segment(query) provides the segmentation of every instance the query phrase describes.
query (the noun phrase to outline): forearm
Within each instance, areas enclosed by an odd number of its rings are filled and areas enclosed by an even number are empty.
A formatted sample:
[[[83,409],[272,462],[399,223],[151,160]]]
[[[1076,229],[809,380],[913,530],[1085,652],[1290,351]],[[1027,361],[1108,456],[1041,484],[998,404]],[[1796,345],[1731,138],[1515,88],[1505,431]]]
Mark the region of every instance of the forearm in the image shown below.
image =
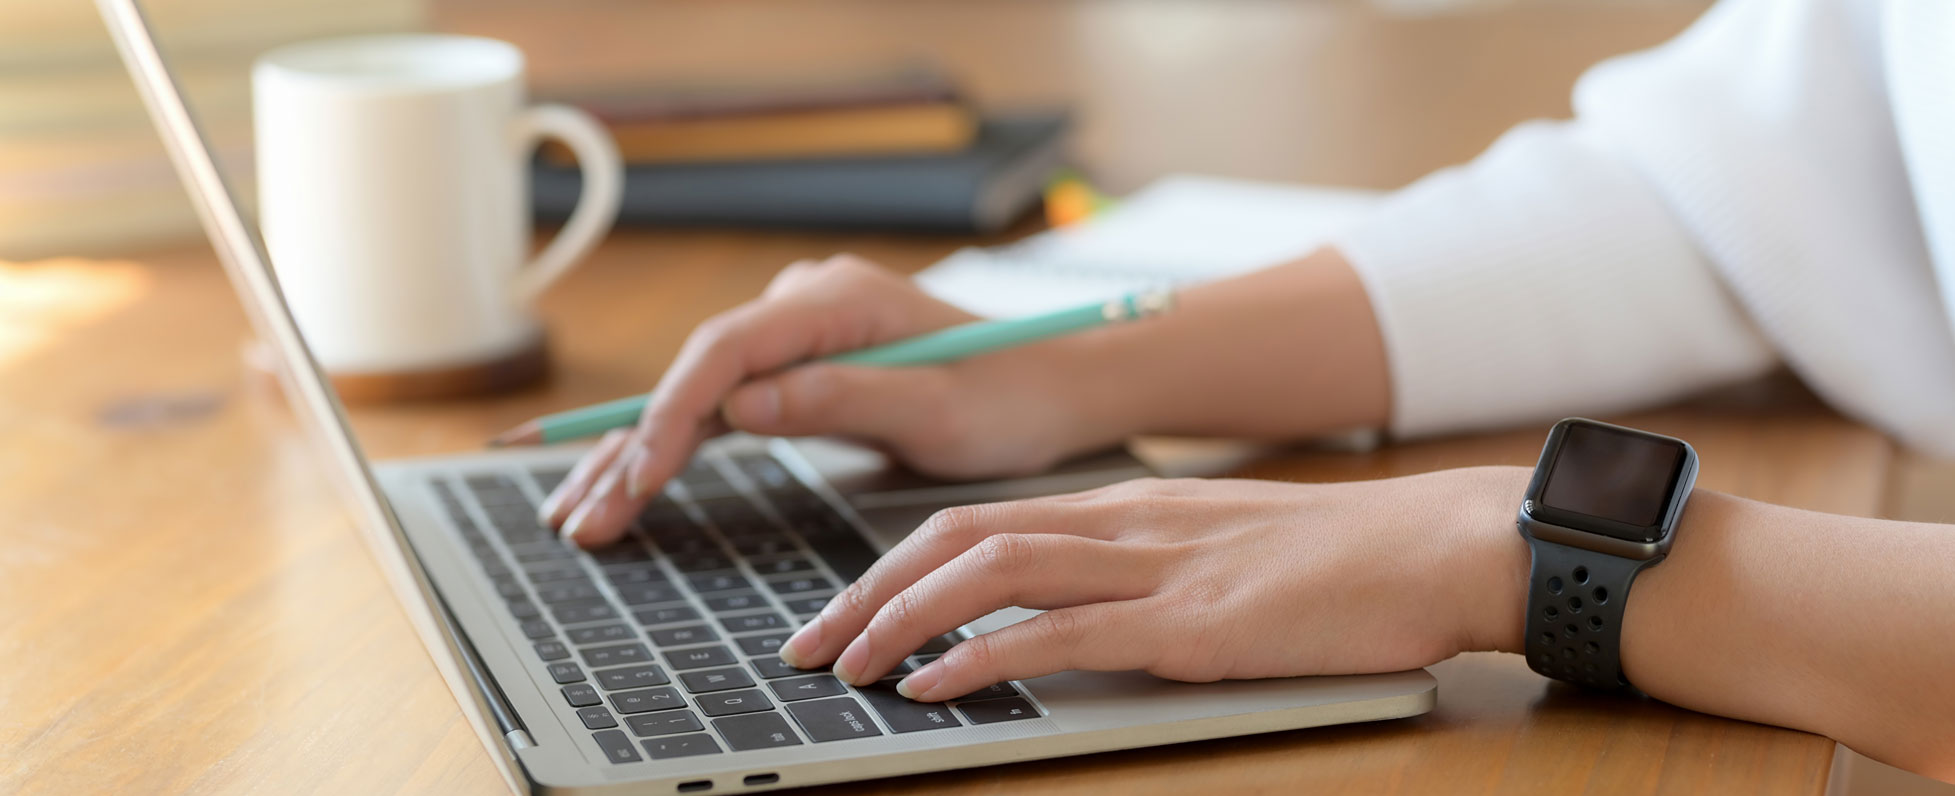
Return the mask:
[[[1828,515],[1760,503],[1700,489],[1690,499],[1668,558],[1638,575],[1631,591],[1623,626],[1623,670],[1633,684],[1652,696],[1689,709],[1823,734],[1877,759],[1942,779],[1955,780],[1955,576],[1955,527]],[[1478,468],[1460,472],[1461,505],[1471,506],[1488,545],[1499,554],[1480,559],[1477,593],[1490,595],[1489,611],[1467,616],[1468,638],[1459,646],[1521,653],[1529,553],[1513,522],[1528,471],[1523,468]]]
[[[1291,438],[1350,428],[1383,426],[1389,415],[1389,389],[1384,347],[1367,297],[1357,275],[1335,250],[1325,249],[1296,262],[1179,292],[1175,310],[1161,317],[1080,336],[1050,350],[1044,365],[1057,393],[1072,406],[1102,444],[1134,432],[1272,438]]]
[[[1699,490],[1686,510],[1670,557],[1638,578],[1624,623],[1625,674],[1651,695],[1691,709],[1826,734],[1867,755],[1943,779],[1955,780],[1955,576],[1955,528],[1823,514],[1764,504]]]

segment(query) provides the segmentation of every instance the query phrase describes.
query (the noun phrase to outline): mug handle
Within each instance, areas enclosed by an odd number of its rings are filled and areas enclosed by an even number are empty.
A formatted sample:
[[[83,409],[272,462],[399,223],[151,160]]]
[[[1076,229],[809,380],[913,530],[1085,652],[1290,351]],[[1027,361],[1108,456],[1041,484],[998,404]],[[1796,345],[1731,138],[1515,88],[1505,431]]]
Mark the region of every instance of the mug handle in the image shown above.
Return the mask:
[[[623,187],[623,163],[610,133],[594,118],[580,109],[558,104],[539,104],[522,110],[516,120],[520,151],[527,158],[546,137],[560,140],[575,154],[583,179],[579,201],[557,236],[531,261],[516,272],[511,291],[519,302],[528,304],[594,247],[611,227],[619,211]]]

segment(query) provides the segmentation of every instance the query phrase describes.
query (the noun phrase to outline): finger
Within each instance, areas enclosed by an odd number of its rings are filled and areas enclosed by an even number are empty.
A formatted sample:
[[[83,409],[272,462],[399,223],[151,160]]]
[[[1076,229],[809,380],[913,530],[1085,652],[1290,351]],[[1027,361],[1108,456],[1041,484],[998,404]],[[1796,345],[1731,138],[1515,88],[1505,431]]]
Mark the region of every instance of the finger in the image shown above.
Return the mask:
[[[898,277],[865,268],[840,270],[820,286],[750,303],[703,324],[687,342],[653,392],[640,419],[634,443],[645,452],[631,468],[628,489],[634,493],[652,492],[691,456],[698,428],[717,416],[721,402],[740,382],[791,364],[908,335],[940,325],[917,317],[913,287],[898,289]]]
[[[584,455],[566,476],[562,483],[548,495],[539,508],[539,523],[553,529],[560,528],[569,514],[578,506],[589,493],[596,480],[611,466],[623,449],[629,432],[624,429],[615,429],[605,433],[591,450]]]
[[[820,261],[812,259],[803,259],[792,262],[776,274],[762,293],[765,298],[791,294],[804,288],[819,275]]]
[[[563,532],[565,537],[575,544],[586,549],[600,547],[616,541],[623,536],[630,521],[636,514],[631,501],[620,486],[625,470],[624,455],[614,459],[597,480],[590,492],[571,513],[564,525]]]
[[[812,363],[748,382],[736,388],[724,402],[722,414],[731,427],[752,433],[779,436],[839,434],[893,443],[900,447],[928,445],[927,436],[944,429],[950,375],[941,368],[883,368]]]
[[[836,677],[860,686],[875,682],[929,640],[1004,607],[1047,609],[1139,598],[1152,593],[1160,579],[1161,566],[1148,551],[1138,546],[1058,534],[997,534],[986,539],[898,594],[876,612],[862,634],[849,643],[834,665]]]
[[[938,659],[905,677],[897,686],[899,693],[919,702],[941,702],[998,682],[1027,679],[1069,670],[1118,671],[1145,669],[1158,657],[1163,629],[1157,628],[1143,600],[1103,602],[1049,611],[1018,623],[959,643]]]
[[[792,665],[807,668],[830,664],[848,642],[861,633],[873,616],[896,595],[991,535],[1002,533],[1065,533],[1103,539],[1111,535],[1087,508],[1039,500],[1027,500],[957,507],[937,512],[905,540],[876,561],[865,574],[830,600],[819,615],[799,630],[782,646],[781,657]]]

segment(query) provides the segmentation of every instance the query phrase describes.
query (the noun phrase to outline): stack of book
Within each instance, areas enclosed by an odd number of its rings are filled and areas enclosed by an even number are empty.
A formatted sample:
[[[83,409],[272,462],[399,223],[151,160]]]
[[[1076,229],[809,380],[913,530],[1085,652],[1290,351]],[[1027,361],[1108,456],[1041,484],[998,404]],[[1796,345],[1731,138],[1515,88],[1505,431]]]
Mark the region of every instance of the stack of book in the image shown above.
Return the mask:
[[[79,0],[8,0],[0,5],[0,259],[24,260],[48,256],[101,254],[194,237],[196,218],[93,5]],[[424,22],[424,0],[150,0],[143,4],[173,69],[234,188],[250,192],[250,65],[258,53],[283,43],[322,36],[417,29]]]
[[[628,165],[620,223],[988,232],[1002,228],[1034,206],[1047,180],[1062,164],[1066,116],[1053,112],[981,113],[970,106],[943,73],[926,67],[905,65],[871,72],[754,83],[703,86],[629,85],[594,88],[547,98],[582,106],[610,126]],[[567,152],[547,146],[532,175],[537,216],[549,222],[564,219],[575,204],[582,182]]]

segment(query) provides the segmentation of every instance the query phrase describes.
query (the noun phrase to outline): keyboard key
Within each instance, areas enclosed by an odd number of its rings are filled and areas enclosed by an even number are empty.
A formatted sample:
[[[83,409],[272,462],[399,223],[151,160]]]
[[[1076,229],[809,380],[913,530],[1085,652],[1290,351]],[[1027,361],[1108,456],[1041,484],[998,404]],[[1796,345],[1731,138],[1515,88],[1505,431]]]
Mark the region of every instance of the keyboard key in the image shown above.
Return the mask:
[[[799,669],[776,657],[763,657],[749,660],[749,663],[762,679],[771,679],[806,674],[806,670]]]
[[[568,662],[550,663],[548,670],[554,681],[559,684],[565,684],[584,681],[586,677],[581,669],[577,664]]]
[[[717,641],[720,636],[708,626],[701,624],[696,624],[670,628],[656,629],[648,631],[654,643],[662,647],[682,646]]]
[[[915,656],[916,666],[921,667],[933,662],[942,656],[934,653],[930,655],[919,655]]]
[[[1010,683],[996,683],[958,698],[960,703],[1020,696],[1019,692]]]
[[[630,627],[619,624],[610,624],[601,626],[572,629],[566,632],[572,642],[580,646],[597,643],[629,641],[636,638],[636,634]]]
[[[616,612],[608,603],[601,600],[589,600],[559,604],[552,607],[552,614],[560,624],[575,624],[616,619],[618,616]]]
[[[612,546],[589,553],[590,557],[602,566],[607,565],[652,561],[652,554],[634,541],[627,540]]]
[[[716,489],[724,489],[729,485],[721,472],[705,460],[694,460],[678,477],[691,492],[699,493]]]
[[[739,751],[797,745],[802,743],[784,717],[774,712],[767,712],[732,716],[714,719],[713,724],[733,750]]]
[[[483,572],[493,578],[514,574],[512,570],[495,557],[491,549],[486,555],[478,556],[481,560],[480,565]]]
[[[743,576],[735,572],[717,572],[691,575],[688,580],[693,589],[701,594],[751,588],[751,583]]]
[[[674,710],[641,715],[627,716],[626,723],[634,734],[641,736],[658,736],[700,731],[704,728],[699,719],[689,710]]]
[[[671,555],[667,556],[674,568],[682,572],[691,573],[729,569],[733,568],[733,562],[722,554],[710,551]]]
[[[956,709],[975,724],[983,724],[1035,718],[1039,716],[1038,712],[1027,700],[1017,697],[958,704]]]
[[[510,613],[519,620],[524,621],[538,619],[541,615],[541,611],[534,603],[525,597],[507,602]]]
[[[641,762],[643,758],[626,734],[617,730],[605,730],[593,733],[594,738],[610,762],[617,764],[635,762]]]
[[[957,643],[955,639],[945,636],[939,636],[925,642],[916,652],[920,654],[941,654],[946,652]]]
[[[697,610],[689,606],[683,605],[646,608],[635,611],[634,616],[638,622],[644,625],[658,625],[697,620],[700,616]]]
[[[840,576],[851,581],[860,578],[877,559],[879,555],[869,544],[837,515],[830,515],[843,526],[822,534],[804,532],[804,537],[826,563]]]
[[[671,681],[657,665],[645,665],[597,671],[596,675],[600,684],[607,690],[616,690],[640,687],[664,685]]]
[[[674,651],[668,651],[664,653],[669,665],[676,670],[688,670],[708,667],[729,665],[734,663],[735,659],[731,652],[722,644],[713,646]]]
[[[531,471],[531,475],[542,493],[547,495],[555,490],[569,474],[569,468],[540,468]]]
[[[586,583],[565,582],[538,587],[537,596],[544,604],[555,605],[568,602],[597,599],[601,596],[595,587]]]
[[[806,577],[768,581],[768,587],[777,594],[784,597],[807,592],[833,590],[836,586],[825,577],[821,576]]]
[[[700,709],[706,716],[713,717],[769,710],[773,705],[759,689],[712,693],[694,697]]]
[[[748,591],[730,594],[716,595],[705,599],[708,608],[718,613],[751,610],[769,607],[767,601],[755,592]]]
[[[792,703],[786,707],[810,738],[817,742],[824,742],[878,736],[883,734],[870,720],[857,701],[849,696]]]
[[[676,690],[670,687],[661,687],[638,690],[616,692],[608,695],[613,706],[620,714],[633,714],[685,707],[685,702]]]
[[[587,665],[597,668],[627,664],[648,662],[652,660],[650,650],[641,644],[623,644],[610,646],[583,648],[580,653]]]
[[[527,501],[523,498],[519,488],[510,476],[500,473],[477,473],[465,477],[464,482],[479,502],[486,506],[503,505],[513,502],[527,506]]]
[[[534,646],[537,655],[545,662],[558,661],[570,657],[570,650],[559,641],[538,641]]]
[[[617,589],[621,599],[626,605],[637,606],[680,600],[682,596],[678,590],[662,582],[643,583],[618,585]]]
[[[791,633],[784,632],[757,636],[747,636],[736,638],[735,641],[745,654],[754,656],[765,655],[777,655],[779,650]]]
[[[734,463],[739,471],[753,481],[764,491],[778,491],[798,484],[789,471],[769,454],[747,454],[729,457]]]
[[[827,595],[812,597],[807,597],[785,600],[785,604],[790,611],[798,615],[813,614],[820,612],[831,598]]]
[[[669,582],[663,572],[651,564],[626,568],[612,568],[605,571],[605,577],[615,585],[621,587],[626,585],[637,584],[665,583]]]
[[[682,673],[680,678],[688,692],[695,694],[749,687],[755,685],[754,681],[745,670],[736,666],[723,668],[700,670]]]
[[[804,557],[792,556],[760,561],[750,561],[751,566],[763,576],[778,575],[786,575],[800,572],[813,571],[814,567],[813,563]]]
[[[655,760],[714,754],[718,754],[722,751],[715,740],[708,734],[700,733],[647,739],[641,742],[649,756]]]
[[[553,561],[528,568],[524,571],[531,583],[539,585],[568,581],[579,580],[588,583],[588,577],[582,568],[573,563],[560,563]]]
[[[764,534],[733,538],[729,540],[733,547],[743,555],[751,557],[770,556],[800,552],[799,549],[792,540],[782,534]]]
[[[894,689],[898,679],[889,679],[858,689],[872,708],[895,733],[904,733],[961,726],[959,722],[948,706],[941,703],[919,703],[904,697]]]
[[[602,706],[583,707],[577,711],[579,718],[587,729],[598,730],[616,727],[618,723],[611,713]]]
[[[506,600],[513,600],[525,597],[527,593],[522,584],[512,575],[505,575],[491,579],[499,595]]]
[[[574,562],[575,555],[572,551],[557,544],[552,543],[546,546],[527,545],[519,548],[512,546],[512,552],[519,563],[526,565],[548,563],[565,564]]]
[[[520,627],[526,638],[533,640],[546,638],[554,636],[554,630],[548,622],[533,619],[521,623]]]
[[[771,681],[767,685],[782,702],[790,702],[846,694],[846,689],[840,680],[832,676],[824,674],[797,678]]]
[[[720,623],[728,633],[741,633],[782,628],[788,626],[787,622],[778,614],[770,612],[762,614],[754,614],[720,618]]]
[[[602,700],[596,689],[585,682],[562,686],[561,692],[572,707],[586,707],[601,704]]]

